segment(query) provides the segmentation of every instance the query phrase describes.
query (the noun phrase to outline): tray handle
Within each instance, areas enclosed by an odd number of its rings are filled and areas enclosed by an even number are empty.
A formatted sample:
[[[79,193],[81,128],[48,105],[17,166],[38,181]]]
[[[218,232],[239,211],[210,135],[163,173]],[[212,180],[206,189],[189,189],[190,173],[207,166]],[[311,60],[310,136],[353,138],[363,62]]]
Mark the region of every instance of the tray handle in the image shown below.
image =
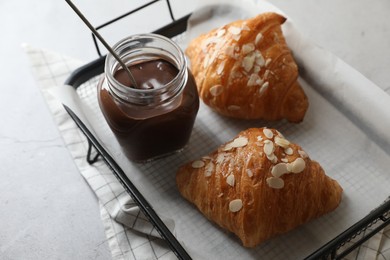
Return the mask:
[[[143,9],[155,3],[161,1],[159,0],[156,0],[145,3],[144,5],[129,11],[126,13],[117,17],[102,24],[94,28],[97,30],[101,29],[126,17]],[[100,58],[102,55],[95,35],[92,32],[92,36],[95,47]],[[169,0],[165,0],[166,2],[169,13],[173,23],[175,20],[171,6]]]

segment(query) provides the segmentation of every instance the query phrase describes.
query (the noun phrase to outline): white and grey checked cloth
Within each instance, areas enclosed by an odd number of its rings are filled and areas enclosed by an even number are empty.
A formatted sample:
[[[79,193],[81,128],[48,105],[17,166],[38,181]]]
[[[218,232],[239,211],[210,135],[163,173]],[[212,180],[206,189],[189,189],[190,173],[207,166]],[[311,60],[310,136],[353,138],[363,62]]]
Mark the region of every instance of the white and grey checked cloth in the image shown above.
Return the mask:
[[[80,172],[96,195],[99,201],[101,217],[104,225],[107,239],[113,259],[176,259],[176,257],[159,235],[153,226],[142,213],[132,199],[127,193],[107,166],[102,161],[98,161],[92,165],[88,164],[86,160],[88,141],[64,109],[61,103],[49,94],[49,90],[62,85],[71,72],[85,63],[54,52],[37,48],[24,44],[23,47],[30,60],[32,72],[45,99],[62,136],[63,140]],[[365,259],[390,260],[390,227],[387,227],[346,257],[346,259]]]
[[[160,237],[154,226],[150,223],[102,160],[99,160],[91,166],[87,161],[86,157],[88,146],[88,141],[64,109],[59,101],[49,94],[50,88],[61,86],[72,71],[84,64],[84,63],[57,53],[34,48],[25,44],[23,46],[29,58],[31,63],[32,72],[45,99],[63,138],[63,140],[80,172],[96,195],[99,201],[101,216],[105,229],[106,235],[113,259],[176,259],[176,257],[164,241]]]

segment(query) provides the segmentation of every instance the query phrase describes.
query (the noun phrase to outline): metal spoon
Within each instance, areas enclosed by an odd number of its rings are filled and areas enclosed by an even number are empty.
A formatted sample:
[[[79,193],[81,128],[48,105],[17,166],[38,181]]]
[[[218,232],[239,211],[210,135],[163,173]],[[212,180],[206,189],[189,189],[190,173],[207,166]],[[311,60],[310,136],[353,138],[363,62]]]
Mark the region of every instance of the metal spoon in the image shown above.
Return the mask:
[[[85,17],[75,5],[69,0],[65,0],[81,19],[89,28],[92,32],[100,41],[105,47],[113,56],[118,62],[121,66],[123,70],[125,70],[134,88],[138,88],[136,81],[129,69],[126,65],[115,52],[98,32]]]

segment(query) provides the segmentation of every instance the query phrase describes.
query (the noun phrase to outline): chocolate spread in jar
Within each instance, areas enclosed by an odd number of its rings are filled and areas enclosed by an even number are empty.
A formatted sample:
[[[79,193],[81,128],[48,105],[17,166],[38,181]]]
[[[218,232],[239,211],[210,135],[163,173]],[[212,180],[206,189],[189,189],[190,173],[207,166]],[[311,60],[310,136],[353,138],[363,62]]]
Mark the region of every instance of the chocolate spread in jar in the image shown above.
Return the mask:
[[[157,89],[163,87],[174,79],[178,73],[178,69],[170,63],[162,59],[157,59],[155,60],[151,60],[129,66],[131,72],[136,81],[138,89]],[[114,77],[117,81],[124,85],[129,87],[133,87],[129,78],[126,72],[122,69],[115,72]]]
[[[98,99],[102,112],[126,155],[130,160],[140,162],[150,160],[182,149],[188,142],[199,106],[199,100],[194,78],[188,69],[188,76],[183,89],[180,95],[179,100],[173,109],[166,110],[157,106],[154,115],[146,115],[141,109],[138,113],[134,106],[129,106],[115,98],[106,85],[100,83],[98,87]],[[168,61],[161,59],[155,59],[142,62],[128,67],[136,80],[137,88],[143,90],[160,89],[173,80],[178,74],[178,69]],[[114,73],[114,77],[117,81],[130,88],[133,88],[127,75],[123,70],[119,70]]]

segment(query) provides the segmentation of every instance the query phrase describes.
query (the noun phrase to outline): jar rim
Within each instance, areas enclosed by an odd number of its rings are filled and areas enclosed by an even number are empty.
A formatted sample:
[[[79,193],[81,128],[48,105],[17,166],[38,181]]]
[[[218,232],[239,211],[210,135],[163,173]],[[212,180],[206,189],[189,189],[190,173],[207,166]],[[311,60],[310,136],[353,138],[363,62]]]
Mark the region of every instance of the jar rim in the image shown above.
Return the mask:
[[[162,87],[157,89],[142,89],[132,88],[121,83],[115,79],[113,73],[106,73],[110,81],[115,81],[117,85],[121,86],[121,88],[125,88],[135,94],[149,94],[158,93],[170,87],[173,82],[177,82],[184,74],[187,68],[187,61],[182,50],[179,45],[169,38],[162,35],[151,33],[144,33],[142,34],[137,34],[126,37],[119,41],[112,47],[115,52],[120,56],[118,52],[123,46],[132,42],[137,43],[138,40],[145,40],[149,39],[154,40],[159,40],[168,44],[179,54],[177,63],[178,68],[178,72],[176,76],[169,82]],[[115,57],[109,52],[106,57],[105,64],[105,70],[106,72],[110,71],[110,65],[114,66],[119,64]],[[133,51],[144,48],[146,47],[137,47],[135,43]],[[153,49],[167,51],[167,50],[161,48],[151,47],[147,47]]]

